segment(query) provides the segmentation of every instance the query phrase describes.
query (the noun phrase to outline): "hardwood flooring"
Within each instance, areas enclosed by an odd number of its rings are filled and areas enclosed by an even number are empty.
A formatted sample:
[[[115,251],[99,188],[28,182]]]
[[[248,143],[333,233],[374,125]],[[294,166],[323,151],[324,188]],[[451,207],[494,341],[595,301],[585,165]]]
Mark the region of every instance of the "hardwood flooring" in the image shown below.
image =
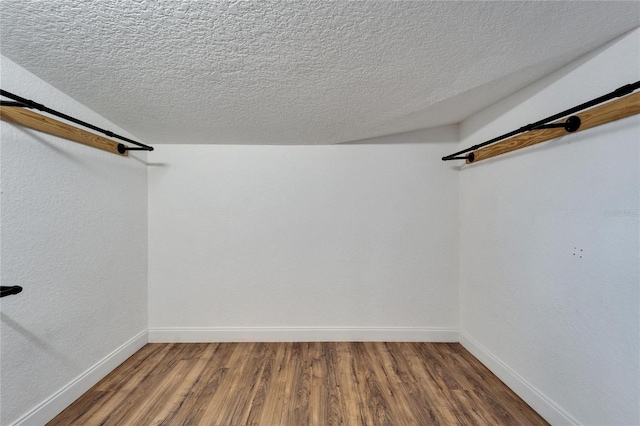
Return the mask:
[[[547,423],[459,344],[437,343],[368,343],[339,342],[335,343],[246,343],[148,344],[116,369],[49,423],[56,425],[340,425],[542,425]]]

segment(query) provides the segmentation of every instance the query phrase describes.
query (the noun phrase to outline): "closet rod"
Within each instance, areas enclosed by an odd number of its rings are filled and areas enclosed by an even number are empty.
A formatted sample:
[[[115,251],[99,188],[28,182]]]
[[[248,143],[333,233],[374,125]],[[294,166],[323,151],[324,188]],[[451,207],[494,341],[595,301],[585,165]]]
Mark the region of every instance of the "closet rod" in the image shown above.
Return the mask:
[[[31,108],[40,110],[104,134],[112,138],[118,139],[138,146],[136,147],[130,147],[120,143],[116,144],[116,149],[117,153],[125,155],[127,151],[139,150],[154,151],[153,147],[144,144],[114,133],[91,124],[54,110],[43,105],[1,89],[0,90],[0,95],[14,100],[15,102],[4,101],[0,102],[0,106],[15,108]],[[1,118],[31,127],[29,123],[34,121],[39,122],[37,127],[32,127],[39,130],[79,142],[94,146],[93,144],[89,143],[85,143],[87,139],[94,139],[83,135],[80,137],[70,138],[67,134],[76,134],[71,125],[69,129],[64,129],[63,134],[51,133],[54,128],[60,128],[63,123],[35,113],[29,114],[21,114],[20,118],[14,114],[6,117],[4,113]],[[109,151],[112,149],[105,149],[107,138],[103,141],[99,141],[101,146],[95,146],[95,147]]]
[[[578,116],[571,116],[566,121],[550,123],[555,120],[568,116],[613,99],[627,96],[640,88],[640,81],[620,87],[609,93],[531,124],[519,128],[505,134],[442,158],[443,161],[458,160],[466,160],[467,164],[537,143],[552,139],[566,133],[582,130],[639,113],[633,108],[637,107],[635,97],[616,106],[615,102],[621,102],[625,99],[612,102],[601,107],[592,109],[587,112],[597,111],[600,116],[596,121],[592,120],[587,127],[583,119]],[[482,153],[487,154],[492,147],[487,146],[503,140],[511,137],[508,149],[494,150],[493,155],[479,157],[480,152],[474,152],[480,148],[486,147]],[[512,137],[526,132],[529,137],[529,132],[556,128],[561,128],[561,131],[554,130],[543,135],[524,138],[517,141]],[[615,110],[616,114],[611,115],[609,110]],[[631,110],[626,106],[633,103]]]

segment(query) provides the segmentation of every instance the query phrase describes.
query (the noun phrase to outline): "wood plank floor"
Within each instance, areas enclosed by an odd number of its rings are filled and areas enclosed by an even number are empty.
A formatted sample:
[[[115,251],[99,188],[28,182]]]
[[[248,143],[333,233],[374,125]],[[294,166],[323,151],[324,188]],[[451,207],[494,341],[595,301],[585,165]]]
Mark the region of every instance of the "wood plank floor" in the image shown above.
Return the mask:
[[[148,344],[51,421],[49,425],[337,425],[541,425],[548,424],[459,344],[437,343],[339,343],[246,343]]]

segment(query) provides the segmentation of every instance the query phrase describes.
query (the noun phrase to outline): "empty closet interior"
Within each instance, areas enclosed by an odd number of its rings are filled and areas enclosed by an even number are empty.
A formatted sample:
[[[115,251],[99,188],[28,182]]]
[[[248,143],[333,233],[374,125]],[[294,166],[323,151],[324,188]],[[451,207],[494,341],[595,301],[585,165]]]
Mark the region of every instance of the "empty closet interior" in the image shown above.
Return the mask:
[[[0,425],[86,424],[640,424],[640,5],[636,2],[497,2],[151,1],[3,0],[0,4],[0,211],[2,298],[0,304]]]

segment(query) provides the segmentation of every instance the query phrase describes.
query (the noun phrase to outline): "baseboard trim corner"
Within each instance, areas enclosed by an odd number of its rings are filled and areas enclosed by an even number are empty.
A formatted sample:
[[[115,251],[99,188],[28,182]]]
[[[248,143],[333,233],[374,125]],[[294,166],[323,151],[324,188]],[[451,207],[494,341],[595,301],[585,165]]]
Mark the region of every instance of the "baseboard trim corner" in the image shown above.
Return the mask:
[[[45,424],[51,420],[103,378],[121,364],[132,355],[148,343],[148,331],[145,329],[105,357],[83,373],[35,407],[13,423],[13,426],[27,426],[39,424]]]
[[[461,345],[473,355],[540,415],[552,425],[579,425],[579,422],[540,391],[519,375],[465,332],[460,329],[459,337]]]
[[[156,343],[216,342],[299,342],[322,341],[409,341],[432,342],[458,342],[458,330],[453,328],[418,328],[406,327],[376,328],[354,327],[204,327],[188,327],[184,328],[149,328],[149,342]]]

